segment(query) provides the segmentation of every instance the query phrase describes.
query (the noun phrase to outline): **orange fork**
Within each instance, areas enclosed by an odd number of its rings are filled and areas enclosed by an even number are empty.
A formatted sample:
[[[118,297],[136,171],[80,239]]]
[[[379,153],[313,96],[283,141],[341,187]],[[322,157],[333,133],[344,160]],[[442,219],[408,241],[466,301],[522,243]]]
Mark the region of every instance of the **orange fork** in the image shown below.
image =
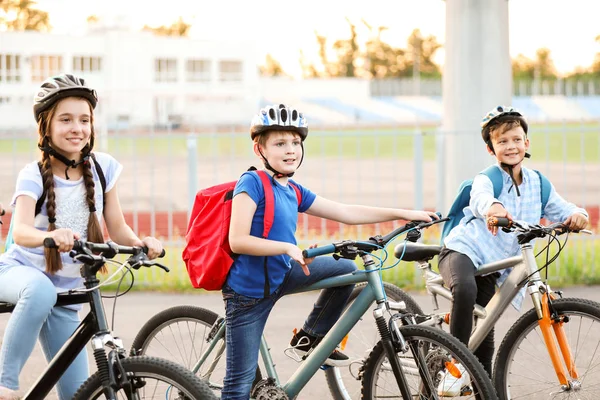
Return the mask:
[[[552,363],[559,381],[563,385],[568,385],[567,372],[565,368],[566,363],[569,375],[577,380],[578,376],[574,362],[563,327],[564,322],[560,321],[556,322],[551,319],[550,311],[548,301],[548,294],[542,295],[542,318],[538,322],[543,335],[546,346]],[[557,341],[564,361],[564,365],[560,357],[557,347]]]

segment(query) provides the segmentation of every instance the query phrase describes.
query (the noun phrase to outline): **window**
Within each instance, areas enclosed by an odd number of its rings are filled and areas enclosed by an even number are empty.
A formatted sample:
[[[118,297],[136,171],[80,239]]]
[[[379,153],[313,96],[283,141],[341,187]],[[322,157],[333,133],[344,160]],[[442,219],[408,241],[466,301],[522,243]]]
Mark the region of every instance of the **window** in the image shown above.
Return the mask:
[[[99,72],[102,68],[102,57],[84,56],[73,56],[73,64],[72,68],[74,73]]]
[[[243,65],[242,61],[228,60],[224,60],[219,62],[219,75],[221,81],[243,81]]]
[[[177,82],[177,63],[176,59],[155,59],[155,82]]]
[[[21,55],[5,54],[0,54],[0,82],[21,82]]]
[[[62,57],[57,55],[35,55],[31,57],[31,76],[33,82],[40,82],[51,76],[55,76],[63,72]]]
[[[211,64],[210,60],[198,59],[188,59],[186,65],[186,80],[190,82],[207,82],[211,80]]]

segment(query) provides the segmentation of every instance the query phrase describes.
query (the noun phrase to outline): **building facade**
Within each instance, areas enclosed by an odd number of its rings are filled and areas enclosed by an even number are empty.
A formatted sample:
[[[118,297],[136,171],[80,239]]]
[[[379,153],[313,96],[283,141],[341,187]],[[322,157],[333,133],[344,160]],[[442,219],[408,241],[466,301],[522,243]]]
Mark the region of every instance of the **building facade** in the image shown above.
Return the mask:
[[[245,124],[259,103],[257,59],[254,44],[246,42],[226,42],[199,40],[180,37],[161,37],[148,32],[133,32],[126,30],[93,31],[83,36],[45,34],[36,32],[0,32],[0,129],[26,128],[34,125],[31,106],[35,90],[46,77],[62,73],[73,73],[86,79],[98,92],[99,102],[96,112],[96,124],[103,124],[109,128],[172,124],[215,125]]]

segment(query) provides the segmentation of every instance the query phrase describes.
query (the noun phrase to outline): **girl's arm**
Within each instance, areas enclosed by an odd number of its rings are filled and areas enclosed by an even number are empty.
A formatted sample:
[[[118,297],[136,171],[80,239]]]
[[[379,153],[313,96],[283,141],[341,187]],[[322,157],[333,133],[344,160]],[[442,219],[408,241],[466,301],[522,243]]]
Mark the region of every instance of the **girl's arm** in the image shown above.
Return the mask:
[[[126,222],[124,217],[118,196],[117,186],[116,183],[109,192],[104,193],[106,200],[103,214],[109,235],[112,240],[119,244],[127,246],[148,246],[148,256],[151,260],[156,257],[161,253],[163,248],[161,242],[152,237],[146,237],[141,241]]]
[[[36,201],[31,197],[24,195],[20,195],[16,200],[13,221],[13,231],[12,231],[14,243],[21,246],[31,248],[42,246],[45,238],[50,236],[48,232],[38,230],[34,225]]]
[[[350,225],[354,225],[399,220],[399,219],[406,220],[430,221],[438,218],[436,214],[432,212],[413,210],[374,207],[359,205],[349,205],[333,201],[317,196],[311,206],[305,213]]]

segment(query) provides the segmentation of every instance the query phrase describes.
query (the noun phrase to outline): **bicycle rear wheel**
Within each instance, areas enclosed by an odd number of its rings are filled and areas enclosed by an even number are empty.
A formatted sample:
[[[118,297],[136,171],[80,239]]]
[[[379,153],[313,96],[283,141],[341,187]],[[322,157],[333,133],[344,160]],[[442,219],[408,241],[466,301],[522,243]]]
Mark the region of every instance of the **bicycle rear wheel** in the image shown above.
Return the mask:
[[[496,393],[489,377],[475,356],[459,340],[436,328],[416,325],[400,326],[400,331],[411,350],[406,353],[398,352],[397,354],[412,395],[416,399],[438,399],[437,389],[441,375],[445,369],[446,362],[453,361],[462,365],[470,377],[460,389],[460,393],[453,397],[447,395],[443,398],[470,399],[483,399],[488,400],[497,399]],[[382,342],[380,341],[373,349],[366,361],[362,381],[362,400],[368,400],[382,398],[402,398],[401,394]],[[424,374],[430,379],[423,379]],[[422,365],[419,359],[424,360]]]
[[[361,389],[360,374],[364,367],[365,361],[372,349],[380,339],[372,314],[370,309],[357,323],[352,329],[349,334],[346,346],[343,350],[344,354],[348,355],[352,361],[347,367],[329,367],[325,369],[326,380],[332,396],[333,400],[355,400],[360,398]],[[406,312],[417,314],[423,314],[420,307],[411,296],[398,287],[388,282],[384,282],[384,287],[387,297],[390,301],[397,302],[405,301],[406,307]],[[346,310],[365,287],[367,283],[361,283],[356,285],[347,303]]]
[[[565,298],[551,302],[560,317],[569,317],[563,326],[579,378],[571,380],[572,389],[564,391],[559,382],[549,356],[539,325],[536,310],[532,309],[527,312],[510,328],[498,349],[494,369],[494,380],[500,399],[556,399],[587,398],[600,399],[600,310],[600,304],[587,299]]]
[[[163,358],[177,363],[191,370],[195,365],[209,345],[207,340],[213,326],[219,317],[216,313],[200,307],[183,305],[170,308],[162,311],[146,322],[134,339],[131,351],[131,355],[148,355]],[[209,357],[196,373],[219,397],[222,390],[226,364],[225,349],[225,338],[219,340]],[[262,374],[257,366],[255,383],[262,379]]]
[[[128,393],[126,388],[120,388],[116,395],[116,399],[128,399],[133,398],[141,400],[152,399],[177,399],[200,400],[212,400],[217,398],[209,388],[189,371],[182,367],[169,361],[151,357],[130,357],[121,361],[127,380],[134,388],[134,394]],[[74,396],[73,400],[105,399],[104,389],[99,373],[97,372],[82,385]]]

